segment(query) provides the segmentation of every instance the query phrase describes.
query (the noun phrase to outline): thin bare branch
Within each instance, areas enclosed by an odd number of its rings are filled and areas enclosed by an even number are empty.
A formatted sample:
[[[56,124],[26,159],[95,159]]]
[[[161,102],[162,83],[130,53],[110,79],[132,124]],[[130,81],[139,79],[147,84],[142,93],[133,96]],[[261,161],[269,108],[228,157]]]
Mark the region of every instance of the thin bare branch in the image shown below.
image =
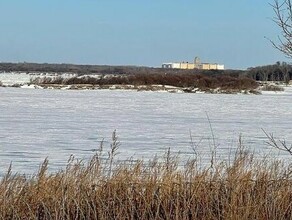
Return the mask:
[[[278,36],[278,40],[277,44],[275,41],[269,39],[269,40],[275,48],[285,54],[288,58],[292,58],[292,3],[290,0],[286,0],[278,1],[280,0],[275,0],[273,4],[270,4],[273,9],[275,16],[272,20],[273,20],[276,25],[280,28],[281,32],[281,36]]]
[[[268,134],[263,128],[262,130],[265,134],[268,139],[268,141],[266,141],[266,144],[272,147],[281,151],[282,151],[286,152],[292,156],[292,143],[291,146],[287,146],[289,145],[283,140],[276,140],[273,135],[274,134]]]

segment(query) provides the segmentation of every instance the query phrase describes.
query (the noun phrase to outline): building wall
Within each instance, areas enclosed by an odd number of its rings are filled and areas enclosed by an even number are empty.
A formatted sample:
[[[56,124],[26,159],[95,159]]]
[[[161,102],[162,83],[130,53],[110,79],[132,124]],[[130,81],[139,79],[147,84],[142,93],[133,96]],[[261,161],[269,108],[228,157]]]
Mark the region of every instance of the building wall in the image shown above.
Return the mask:
[[[187,63],[179,63],[180,65],[180,69],[194,69],[195,68],[195,64],[193,63],[189,63],[185,62]]]
[[[170,63],[166,63],[162,64],[162,68],[166,68],[181,69],[195,69],[212,70],[224,70],[224,65],[217,64],[211,63],[198,63],[198,58],[195,63],[182,62]]]
[[[201,64],[201,69],[206,70],[224,70],[224,65],[214,64],[208,63],[205,63]]]
[[[210,70],[210,64],[206,63],[202,63],[204,64],[201,64],[201,69],[206,70]]]
[[[195,69],[195,65],[196,66],[194,63],[188,63],[188,69]]]
[[[172,66],[172,68],[178,69],[182,68],[180,66],[180,63],[173,63]]]
[[[209,64],[209,69],[213,69],[216,70],[217,68],[217,64]]]
[[[221,65],[217,64],[217,69],[220,70],[224,70],[225,67],[223,66],[225,65]]]

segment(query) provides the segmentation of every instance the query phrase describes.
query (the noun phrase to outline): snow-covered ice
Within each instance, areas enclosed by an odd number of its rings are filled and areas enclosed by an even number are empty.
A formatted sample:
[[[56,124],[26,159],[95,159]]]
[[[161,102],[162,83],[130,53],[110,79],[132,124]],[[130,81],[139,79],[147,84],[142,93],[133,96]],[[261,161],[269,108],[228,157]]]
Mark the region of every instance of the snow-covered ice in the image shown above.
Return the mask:
[[[210,152],[213,147],[211,125],[215,139],[218,159],[226,159],[235,151],[239,136],[243,136],[243,144],[258,155],[270,154],[272,158],[290,158],[283,152],[277,152],[266,144],[267,139],[262,129],[269,133],[273,133],[274,137],[286,140],[287,144],[292,144],[292,87],[287,87],[282,93],[265,93],[261,95],[194,94],[182,93],[137,92],[118,90],[52,90],[5,88],[0,88],[0,174],[4,173],[11,161],[13,170],[22,173],[35,173],[41,163],[47,156],[50,161],[50,170],[57,170],[63,167],[71,154],[79,158],[90,158],[99,145],[100,141],[104,138],[106,147],[109,145],[112,132],[116,129],[121,143],[118,156],[120,159],[135,158],[151,159],[155,154],[162,155],[170,146],[171,152],[179,152],[182,160],[194,156],[191,142],[190,133],[194,143],[198,145],[196,150],[204,164],[210,161]],[[208,114],[210,122],[207,118]]]

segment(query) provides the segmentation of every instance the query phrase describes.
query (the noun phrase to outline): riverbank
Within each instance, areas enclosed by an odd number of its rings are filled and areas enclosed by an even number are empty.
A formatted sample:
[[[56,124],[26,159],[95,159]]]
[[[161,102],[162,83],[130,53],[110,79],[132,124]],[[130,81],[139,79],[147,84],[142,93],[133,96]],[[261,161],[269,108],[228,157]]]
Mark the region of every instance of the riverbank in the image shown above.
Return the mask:
[[[174,74],[168,75],[106,75],[107,76],[98,74],[94,75],[84,75],[80,76],[70,73],[60,75],[56,73],[28,73],[30,74],[19,72],[21,73],[0,73],[0,86],[7,87],[41,89],[83,90],[99,90],[103,89],[112,90],[154,91],[157,92],[184,93],[199,93],[222,94],[255,94],[280,93],[290,86],[280,82],[256,82],[247,78],[240,78],[223,75],[222,76],[210,77],[199,75],[178,75]]]
[[[292,186],[291,165],[284,165],[279,161],[255,161],[252,155],[247,152],[240,146],[237,151],[236,155],[231,155],[230,160],[219,164],[211,159],[209,167],[202,168],[196,157],[185,162],[182,168],[178,166],[179,162],[177,156],[168,151],[163,158],[155,158],[149,161],[131,161],[127,163],[114,161],[119,144],[114,134],[113,141],[107,157],[103,157],[102,151],[98,151],[89,162],[76,160],[71,156],[65,169],[52,174],[47,172],[49,161],[45,159],[37,174],[32,177],[18,174],[14,175],[10,167],[0,185],[0,218],[5,219],[290,219],[292,212],[291,204],[292,200]]]

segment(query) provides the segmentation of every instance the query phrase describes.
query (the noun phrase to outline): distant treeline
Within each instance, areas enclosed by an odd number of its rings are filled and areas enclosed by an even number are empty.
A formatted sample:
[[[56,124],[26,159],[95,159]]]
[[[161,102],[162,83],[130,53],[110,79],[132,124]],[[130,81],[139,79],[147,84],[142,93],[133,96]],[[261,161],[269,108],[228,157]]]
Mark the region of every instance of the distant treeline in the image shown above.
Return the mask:
[[[0,71],[10,72],[14,71],[19,72],[28,72],[26,73],[35,72],[43,72],[66,73],[75,73],[79,75],[92,74],[143,74],[171,73],[187,73],[185,74],[194,73],[213,75],[221,74],[224,72],[230,74],[234,76],[243,73],[239,70],[225,70],[227,71],[209,70],[211,71],[192,69],[194,70],[172,69],[166,69],[149,67],[137,66],[119,66],[97,65],[87,65],[65,64],[51,64],[45,63],[41,64],[33,63],[27,63],[0,63]]]
[[[276,64],[272,65],[261,66],[252,68],[250,68],[245,72],[246,76],[254,79],[258,81],[280,81],[289,82],[292,78],[292,65],[288,64],[284,62],[277,62]]]
[[[251,78],[258,81],[283,81],[287,82],[292,79],[292,66],[284,62],[277,62],[276,64],[250,68],[246,70],[201,70],[195,69],[191,70],[171,69],[153,68],[149,67],[129,66],[118,66],[96,65],[86,65],[64,64],[50,64],[44,63],[45,64],[28,63],[0,63],[0,71],[10,72],[14,71],[31,73],[29,72],[43,72],[66,73],[75,73],[79,75],[92,74],[128,74],[126,75],[142,74],[201,74],[209,76],[225,75],[233,77],[246,77]]]

